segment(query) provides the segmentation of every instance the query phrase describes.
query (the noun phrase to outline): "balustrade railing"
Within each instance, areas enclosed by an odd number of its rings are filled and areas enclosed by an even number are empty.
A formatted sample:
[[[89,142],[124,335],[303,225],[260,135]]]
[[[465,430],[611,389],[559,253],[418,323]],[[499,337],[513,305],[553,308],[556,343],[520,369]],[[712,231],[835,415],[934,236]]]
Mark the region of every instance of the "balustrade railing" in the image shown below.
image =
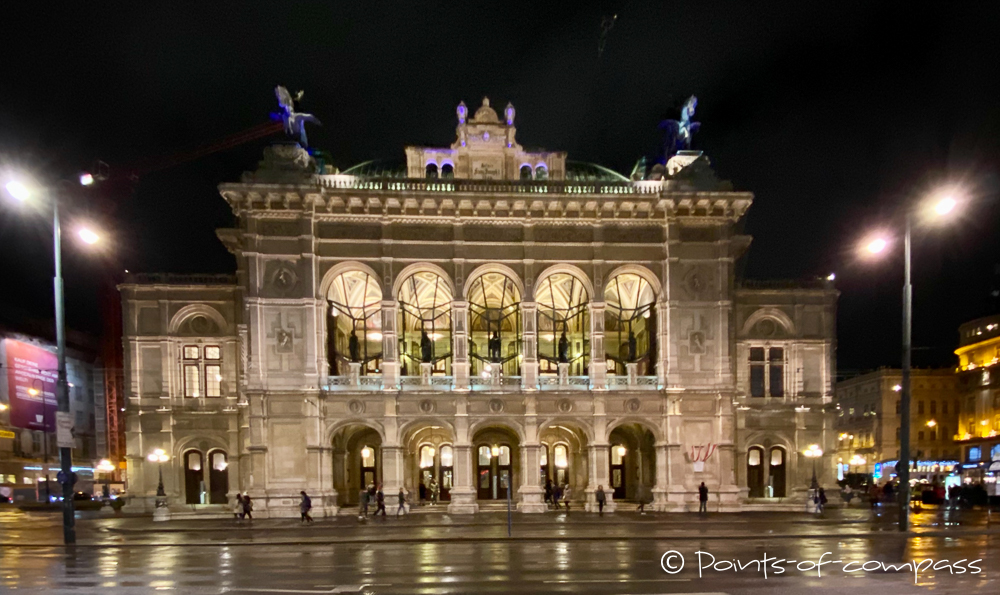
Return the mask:
[[[571,194],[657,195],[664,187],[664,181],[590,181],[584,182],[569,180],[524,181],[520,180],[437,180],[359,177],[341,174],[316,176],[319,185],[326,188],[335,189],[405,192],[482,193]]]
[[[349,376],[334,376],[328,378],[327,384],[323,386],[323,390],[337,392],[354,391],[411,390],[452,390],[454,383],[453,376],[430,376],[430,384],[424,384],[425,380],[419,376],[402,376],[395,387],[385,387],[382,376],[361,376],[354,384]],[[469,380],[472,391],[516,391],[522,388],[522,376],[503,376],[498,379],[491,377],[472,376]],[[591,386],[590,378],[586,376],[568,376],[562,385],[558,376],[552,375],[543,375],[538,378],[537,388],[541,390],[589,390]],[[606,388],[610,390],[659,390],[658,378],[654,376],[640,376],[635,378],[634,384],[629,384],[629,376],[613,375],[607,378]]]

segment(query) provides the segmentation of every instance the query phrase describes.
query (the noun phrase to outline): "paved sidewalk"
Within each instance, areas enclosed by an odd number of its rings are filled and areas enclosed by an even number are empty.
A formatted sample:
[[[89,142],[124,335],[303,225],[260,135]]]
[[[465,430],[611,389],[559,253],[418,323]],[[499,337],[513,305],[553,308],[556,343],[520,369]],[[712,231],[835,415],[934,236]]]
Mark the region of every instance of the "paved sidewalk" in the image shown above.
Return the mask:
[[[471,516],[450,515],[443,511],[398,517],[372,518],[360,522],[355,515],[318,520],[314,525],[303,525],[296,519],[262,519],[238,522],[232,519],[206,518],[154,523],[150,517],[126,516],[103,517],[91,512],[78,515],[78,544],[91,546],[232,545],[270,545],[364,543],[422,543],[456,541],[507,541],[507,513],[489,512]],[[712,513],[708,515],[622,512],[600,516],[582,512],[551,512],[544,514],[513,514],[512,538],[518,540],[552,541],[573,540],[782,539],[805,537],[887,537],[896,533],[895,517],[888,512],[875,516],[868,508],[830,510],[821,515],[782,512]],[[26,513],[6,508],[0,510],[0,546],[53,546],[62,544],[61,516],[50,513]],[[913,532],[922,535],[1000,534],[1000,524],[993,524],[985,512],[928,509],[913,516]]]

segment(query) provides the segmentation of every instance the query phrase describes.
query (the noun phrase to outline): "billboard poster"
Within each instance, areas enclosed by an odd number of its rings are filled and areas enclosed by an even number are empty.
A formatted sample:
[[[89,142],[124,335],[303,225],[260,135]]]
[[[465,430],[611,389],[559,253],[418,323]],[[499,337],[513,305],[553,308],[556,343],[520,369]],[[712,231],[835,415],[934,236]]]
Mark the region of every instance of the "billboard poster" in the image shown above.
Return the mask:
[[[4,339],[6,355],[6,369],[11,426],[26,429],[54,432],[57,406],[56,388],[58,359],[55,354],[36,346],[11,339]]]

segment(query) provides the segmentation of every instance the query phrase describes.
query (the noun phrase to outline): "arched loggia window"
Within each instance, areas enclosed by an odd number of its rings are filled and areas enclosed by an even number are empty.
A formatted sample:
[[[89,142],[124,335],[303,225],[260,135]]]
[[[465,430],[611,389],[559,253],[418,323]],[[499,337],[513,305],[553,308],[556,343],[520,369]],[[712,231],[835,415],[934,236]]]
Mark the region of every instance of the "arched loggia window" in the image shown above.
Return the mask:
[[[430,163],[426,165],[425,172],[425,177],[429,179],[434,179],[438,178],[438,167],[436,163]]]
[[[501,273],[492,272],[481,275],[472,281],[468,294],[470,321],[469,355],[473,374],[481,373],[488,374],[491,367],[500,365],[504,375],[519,375],[521,348],[520,294],[512,279]]]
[[[538,355],[541,373],[557,373],[559,363],[569,363],[571,375],[586,375],[589,362],[589,295],[581,280],[569,273],[555,273],[539,281],[536,291],[536,300],[538,307]]]
[[[520,169],[519,176],[521,180],[532,180],[532,169],[530,165],[522,165]]]
[[[652,286],[645,278],[633,273],[622,273],[609,280],[605,290],[605,347],[609,370],[617,374],[626,374],[626,363],[638,363],[638,375],[655,375],[655,346],[656,324],[654,304],[655,298]]]
[[[331,375],[348,375],[349,362],[361,363],[362,374],[379,372],[382,354],[381,310],[382,292],[376,280],[365,271],[347,271],[337,276],[333,281],[328,292],[327,335],[327,351]]]
[[[454,169],[453,165],[449,163],[446,163],[441,166],[440,174],[442,179],[450,179],[454,178]]]
[[[452,293],[447,281],[432,271],[422,271],[413,274],[405,279],[399,291],[399,332],[401,371],[403,375],[420,375],[420,363],[430,363],[434,374],[450,374],[451,353],[451,311]]]

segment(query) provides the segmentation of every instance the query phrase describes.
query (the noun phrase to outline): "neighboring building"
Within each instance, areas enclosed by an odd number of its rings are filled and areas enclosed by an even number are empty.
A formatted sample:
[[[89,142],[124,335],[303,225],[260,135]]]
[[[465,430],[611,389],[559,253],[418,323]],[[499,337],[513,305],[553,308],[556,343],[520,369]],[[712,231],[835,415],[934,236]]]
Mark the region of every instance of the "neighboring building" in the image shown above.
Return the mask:
[[[959,359],[957,374],[959,380],[962,402],[961,413],[955,439],[963,448],[963,458],[968,476],[978,479],[987,478],[995,491],[996,484],[993,473],[1000,472],[1000,399],[1000,369],[997,365],[1000,361],[1000,314],[968,322],[959,327],[960,336],[959,347],[955,352]]]
[[[899,453],[901,370],[884,368],[840,382],[836,384],[837,421],[837,461],[843,473],[864,473],[882,476],[882,466],[888,463],[894,469]],[[929,481],[939,480],[952,471],[960,456],[960,449],[953,440],[959,417],[959,400],[958,381],[952,369],[912,369],[911,374],[911,459],[917,462],[914,474]]]
[[[159,470],[146,457],[160,448],[172,458],[162,466],[165,487],[174,510],[221,509],[236,490],[249,492],[260,516],[296,516],[299,490],[306,489],[323,515],[357,503],[362,485],[382,482],[388,495],[405,486],[416,498],[436,490],[454,513],[474,513],[481,503],[504,499],[508,481],[519,511],[542,512],[545,481],[568,483],[591,510],[597,486],[603,486],[611,500],[634,499],[642,485],[659,511],[695,510],[701,481],[710,486],[713,510],[731,511],[766,506],[801,509],[815,464],[821,483],[833,484],[836,289],[826,280],[797,284],[740,282],[734,265],[751,243],[739,224],[754,198],[716,179],[704,155],[686,150],[633,181],[603,167],[569,161],[564,153],[526,151],[516,141],[512,106],[502,121],[485,100],[471,119],[460,104],[456,142],[445,148],[406,147],[406,162],[369,162],[335,175],[322,173],[308,153],[293,142],[268,147],[259,168],[219,190],[237,217],[237,227],[217,232],[238,263],[235,277],[133,275],[122,285],[130,506],[152,511]],[[814,444],[826,454],[810,462],[800,454]]]
[[[35,336],[0,329],[0,453],[0,493],[17,500],[45,499],[47,486],[49,495],[57,495],[62,488],[55,481],[60,468],[55,431],[57,361],[54,344]],[[67,350],[67,374],[74,436],[73,461],[78,480],[74,490],[90,492],[93,487],[95,463],[105,454],[99,447],[105,429],[102,424],[104,404],[103,383],[103,370],[88,338],[78,333],[70,333]]]

